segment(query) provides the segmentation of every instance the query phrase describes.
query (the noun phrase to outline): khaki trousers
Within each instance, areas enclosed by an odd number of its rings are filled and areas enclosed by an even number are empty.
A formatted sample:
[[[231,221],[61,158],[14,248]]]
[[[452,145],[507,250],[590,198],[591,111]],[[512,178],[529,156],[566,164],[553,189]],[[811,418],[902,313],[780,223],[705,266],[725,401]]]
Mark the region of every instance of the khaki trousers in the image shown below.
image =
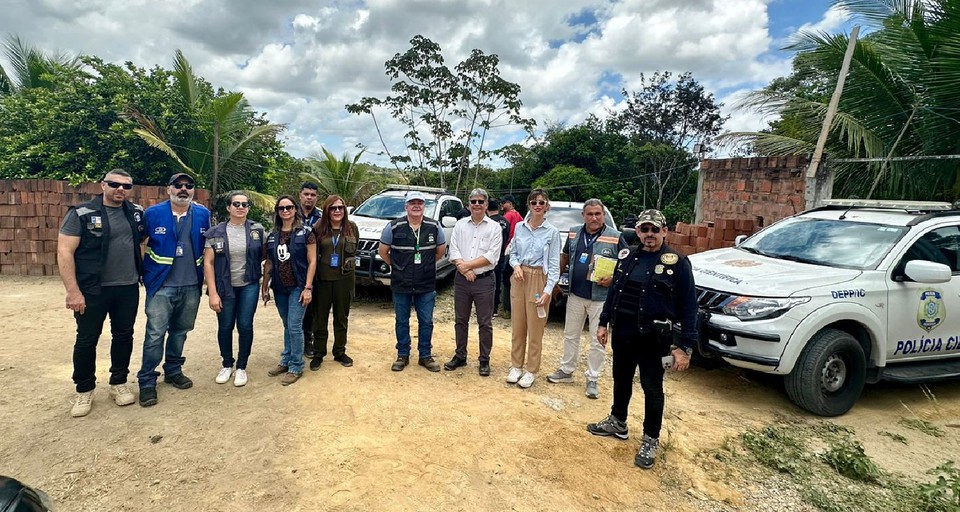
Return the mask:
[[[548,319],[538,317],[535,299],[536,294],[542,293],[546,282],[546,276],[540,267],[521,266],[525,281],[519,283],[516,278],[517,272],[512,276],[510,292],[512,323],[512,339],[511,366],[518,368],[524,368],[524,362],[528,372],[535,373],[539,371],[541,362],[542,342],[545,326]]]

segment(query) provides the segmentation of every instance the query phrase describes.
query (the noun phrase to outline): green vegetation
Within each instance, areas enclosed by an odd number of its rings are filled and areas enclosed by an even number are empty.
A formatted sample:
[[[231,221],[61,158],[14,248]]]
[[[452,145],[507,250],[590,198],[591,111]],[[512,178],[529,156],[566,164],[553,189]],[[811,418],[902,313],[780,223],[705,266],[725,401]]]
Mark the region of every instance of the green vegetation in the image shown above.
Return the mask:
[[[944,434],[942,429],[927,421],[920,418],[901,418],[898,423],[906,427],[934,437],[943,437]]]

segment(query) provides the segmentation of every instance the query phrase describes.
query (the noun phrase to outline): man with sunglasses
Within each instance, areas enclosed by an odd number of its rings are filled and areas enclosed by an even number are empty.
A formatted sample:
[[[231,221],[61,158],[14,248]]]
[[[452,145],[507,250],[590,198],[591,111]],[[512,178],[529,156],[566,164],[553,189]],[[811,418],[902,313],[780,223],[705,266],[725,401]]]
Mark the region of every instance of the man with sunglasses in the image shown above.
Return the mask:
[[[319,192],[317,183],[306,181],[301,186],[299,194],[299,199],[301,210],[303,227],[312,228],[315,223],[319,221],[322,215],[321,209],[316,207],[319,197]],[[307,313],[304,316],[302,324],[304,336],[304,357],[311,359],[315,356],[314,340],[313,335],[313,314]]]
[[[118,406],[130,405],[137,399],[126,386],[133,346],[133,329],[139,305],[139,283],[142,270],[142,262],[139,245],[144,233],[143,208],[126,199],[133,185],[131,176],[121,169],[113,169],[107,173],[101,183],[102,195],[70,208],[61,225],[57,248],[59,274],[66,290],[66,308],[73,312],[77,325],[77,333],[73,353],[73,379],[78,393],[70,414],[76,418],[90,413],[96,381],[96,349],[105,319],[109,315],[112,338],[111,342],[110,395]]]
[[[158,401],[156,387],[159,374],[155,368],[163,361],[164,382],[180,389],[189,389],[194,383],[182,373],[184,343],[188,332],[193,329],[200,301],[203,273],[204,232],[210,228],[210,212],[206,207],[194,202],[195,180],[187,173],[175,173],[168,182],[168,192],[170,199],[148,208],[145,213],[146,239],[144,243],[144,283],[147,294],[145,309],[147,320],[141,369],[138,373],[140,391],[139,404],[145,407],[155,405]]]
[[[640,214],[637,221],[640,245],[633,249],[621,249],[610,289],[601,312],[596,337],[605,347],[608,334],[607,325],[613,326],[612,339],[614,397],[610,415],[599,422],[589,424],[586,430],[595,435],[628,439],[627,419],[634,375],[638,368],[645,405],[642,442],[634,461],[642,469],[651,469],[656,462],[664,405],[663,379],[665,368],[682,371],[688,368],[693,345],[697,337],[697,303],[691,264],[685,256],[664,244],[667,230],[665,217],[659,210],[647,209]],[[673,346],[673,326],[678,323],[682,328],[678,342]]]

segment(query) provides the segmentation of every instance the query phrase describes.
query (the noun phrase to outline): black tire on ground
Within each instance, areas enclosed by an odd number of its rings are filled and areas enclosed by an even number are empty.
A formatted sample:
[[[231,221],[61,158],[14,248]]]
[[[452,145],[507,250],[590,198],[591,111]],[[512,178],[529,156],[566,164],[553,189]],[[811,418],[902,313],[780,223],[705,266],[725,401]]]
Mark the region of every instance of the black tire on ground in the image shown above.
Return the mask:
[[[849,411],[858,399],[863,389],[866,373],[866,363],[863,348],[854,337],[843,331],[828,328],[816,333],[804,349],[793,370],[785,379],[786,392],[793,402],[799,406],[817,415],[830,417],[841,415]]]

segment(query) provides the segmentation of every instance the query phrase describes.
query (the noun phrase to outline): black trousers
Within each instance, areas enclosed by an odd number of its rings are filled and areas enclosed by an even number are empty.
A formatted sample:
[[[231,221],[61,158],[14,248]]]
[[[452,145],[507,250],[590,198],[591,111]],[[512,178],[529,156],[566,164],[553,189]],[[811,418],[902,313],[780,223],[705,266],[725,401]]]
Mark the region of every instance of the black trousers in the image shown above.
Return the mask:
[[[644,395],[644,408],[643,433],[653,438],[659,438],[662,422],[665,401],[663,387],[664,370],[662,366],[661,357],[667,353],[669,349],[663,345],[656,333],[640,334],[634,321],[618,321],[612,331],[612,372],[614,383],[613,404],[610,413],[621,421],[627,422],[629,406],[633,390],[633,378],[638,368],[640,373],[640,382]]]
[[[97,295],[84,294],[86,306],[84,314],[74,313],[77,324],[77,334],[73,352],[73,361],[74,367],[73,378],[77,392],[86,392],[94,390],[96,386],[96,349],[106,318],[109,314],[112,339],[110,352],[111,356],[111,363],[109,384],[113,385],[127,383],[133,344],[134,325],[139,308],[139,283],[123,286],[107,286],[101,288],[101,293]]]
[[[331,308],[333,312],[333,327],[334,341],[332,349],[332,356],[337,357],[345,353],[347,341],[348,319],[351,305],[355,292],[355,277],[352,273],[349,277],[333,281],[318,280],[314,282],[313,302],[311,304],[314,316],[312,321],[313,331],[313,343],[316,357],[323,359],[327,354],[327,343],[329,336],[328,324]]]

